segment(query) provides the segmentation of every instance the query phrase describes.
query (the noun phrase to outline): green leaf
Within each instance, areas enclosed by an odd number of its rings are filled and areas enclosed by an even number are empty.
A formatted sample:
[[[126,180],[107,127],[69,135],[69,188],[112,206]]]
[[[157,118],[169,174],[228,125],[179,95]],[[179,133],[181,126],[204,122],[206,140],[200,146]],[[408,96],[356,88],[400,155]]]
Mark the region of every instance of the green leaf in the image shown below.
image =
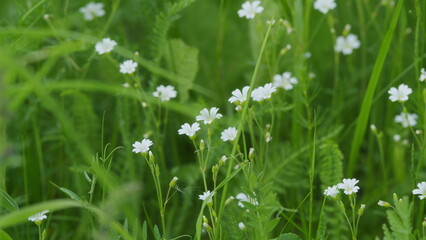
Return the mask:
[[[145,220],[142,227],[142,240],[148,240],[147,233],[147,225]]]
[[[13,240],[6,232],[0,229],[0,239],[5,240]]]
[[[351,177],[355,169],[355,165],[358,158],[360,148],[363,141],[364,136],[368,121],[374,95],[374,94],[383,66],[392,41],[394,31],[396,27],[398,20],[403,4],[403,0],[399,0],[397,5],[388,30],[384,38],[379,51],[367,89],[366,93],[363,100],[358,118],[354,135],[351,147],[350,154],[348,172],[347,176]]]
[[[71,199],[76,200],[82,201],[81,200],[81,199],[77,194],[70,190],[66,188],[62,187],[59,186],[52,182],[50,182],[50,183],[63,192],[68,195]]]
[[[301,240],[301,239],[298,235],[291,233],[284,233],[286,234],[282,234],[277,238],[275,239],[277,240]]]
[[[14,200],[8,193],[1,189],[0,190],[0,195],[14,208],[12,209],[18,210],[19,208],[17,204]]]
[[[165,54],[165,59],[171,71],[178,75],[181,80],[178,84],[177,88],[180,95],[180,99],[183,103],[188,100],[189,96],[188,92],[192,88],[198,69],[198,49],[187,45],[180,39],[172,39],[168,41],[167,48]]]
[[[154,227],[154,238],[157,240],[161,240],[161,235],[157,226],[156,224]]]

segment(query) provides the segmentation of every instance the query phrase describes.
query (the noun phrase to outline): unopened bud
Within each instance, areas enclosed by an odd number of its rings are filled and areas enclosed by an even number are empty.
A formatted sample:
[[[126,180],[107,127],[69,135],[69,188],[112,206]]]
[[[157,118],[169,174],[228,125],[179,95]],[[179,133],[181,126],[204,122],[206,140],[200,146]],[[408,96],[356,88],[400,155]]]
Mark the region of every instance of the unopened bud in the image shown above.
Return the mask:
[[[252,161],[254,157],[255,148],[254,150],[254,148],[250,148],[249,153],[249,159]]]
[[[358,216],[362,216],[364,212],[365,206],[365,204],[361,204],[359,209],[358,210]]]
[[[158,164],[155,166],[155,173],[157,177],[160,175],[160,170]]]
[[[203,226],[207,232],[212,232],[212,229],[209,224],[208,224],[204,222],[203,225]]]
[[[155,160],[155,158],[152,152],[150,151],[148,152],[149,156],[149,164],[152,165],[154,164]]]
[[[388,202],[380,200],[379,199],[378,204],[379,206],[384,207],[391,207],[391,206]]]
[[[171,188],[172,188],[177,184],[175,183],[179,180],[178,179],[175,175],[175,177],[172,177],[174,178],[170,181],[169,186]]]
[[[219,161],[219,165],[221,165],[225,164],[226,160],[227,162],[227,158],[224,154]]]
[[[205,144],[203,139],[201,139],[200,144],[199,148],[200,146],[200,151],[203,151],[205,147]]]
[[[203,223],[207,223],[208,224],[209,223],[208,219],[204,214],[203,217]]]
[[[227,205],[232,202],[235,198],[233,196],[229,197],[225,202],[225,205]]]

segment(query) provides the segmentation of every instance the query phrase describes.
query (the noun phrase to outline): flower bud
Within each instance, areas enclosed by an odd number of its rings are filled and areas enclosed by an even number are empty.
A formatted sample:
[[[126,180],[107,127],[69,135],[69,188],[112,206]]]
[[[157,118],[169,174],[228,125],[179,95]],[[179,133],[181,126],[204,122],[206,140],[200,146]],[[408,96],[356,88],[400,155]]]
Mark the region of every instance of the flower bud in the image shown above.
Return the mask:
[[[199,148],[200,146],[200,151],[203,151],[205,147],[205,144],[203,139],[201,139],[200,144]]]
[[[178,179],[175,175],[175,177],[172,177],[174,178],[170,181],[169,186],[171,188],[172,188],[177,184],[175,183],[179,180]]]
[[[150,151],[148,152],[149,156],[149,164],[152,165],[154,164],[155,160],[155,158],[152,152]]]
[[[365,204],[361,204],[359,209],[358,210],[358,216],[362,216],[364,212],[365,206]]]
[[[378,204],[379,206],[384,207],[391,207],[391,206],[388,202],[380,200],[379,199]]]
[[[204,222],[203,225],[203,226],[207,232],[212,232],[212,228],[209,226],[210,225]]]
[[[229,197],[225,202],[225,205],[227,205],[232,202],[235,198],[233,196]]]
[[[254,148],[250,148],[249,153],[249,160],[252,161],[254,157],[254,156],[255,149]]]
[[[219,165],[221,165],[225,164],[226,160],[227,162],[227,158],[224,154],[219,161]]]
[[[204,214],[203,216],[203,222],[208,224],[209,222],[206,216]]]

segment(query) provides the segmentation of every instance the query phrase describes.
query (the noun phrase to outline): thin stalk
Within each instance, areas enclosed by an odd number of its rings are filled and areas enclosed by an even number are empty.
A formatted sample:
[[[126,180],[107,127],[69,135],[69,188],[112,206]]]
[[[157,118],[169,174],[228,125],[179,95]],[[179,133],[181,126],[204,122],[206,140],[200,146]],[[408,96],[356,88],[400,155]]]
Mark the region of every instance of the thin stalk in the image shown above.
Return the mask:
[[[225,180],[231,175],[233,165],[233,157],[237,150],[239,139],[241,135],[241,131],[246,120],[249,102],[250,102],[250,97],[246,103],[243,109],[237,135],[235,140],[231,154],[231,160],[230,158]],[[258,73],[263,54],[265,50],[267,41],[269,36],[272,25],[269,25],[263,41],[254,71],[252,77],[248,94],[250,96],[254,87]],[[219,207],[219,212],[217,224],[214,237],[215,240],[219,239],[220,235],[219,233],[220,229],[220,225],[223,213],[225,201],[226,201],[226,195],[228,190],[228,186],[229,181],[224,184],[222,193],[221,200]],[[272,17],[271,21],[274,18]]]

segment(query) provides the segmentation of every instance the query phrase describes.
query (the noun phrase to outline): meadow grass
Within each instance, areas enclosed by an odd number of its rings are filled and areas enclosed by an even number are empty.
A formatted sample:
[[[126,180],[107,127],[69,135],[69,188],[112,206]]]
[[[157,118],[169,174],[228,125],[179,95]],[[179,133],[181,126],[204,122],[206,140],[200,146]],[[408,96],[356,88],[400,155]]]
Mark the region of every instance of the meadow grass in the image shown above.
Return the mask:
[[[0,2],[0,233],[0,239],[76,239],[256,239],[296,240],[301,239],[425,239],[426,153],[426,98],[424,65],[426,41],[426,3],[421,0],[329,0],[267,0],[250,2],[223,0],[102,0],[91,6],[88,1],[7,0]]]

